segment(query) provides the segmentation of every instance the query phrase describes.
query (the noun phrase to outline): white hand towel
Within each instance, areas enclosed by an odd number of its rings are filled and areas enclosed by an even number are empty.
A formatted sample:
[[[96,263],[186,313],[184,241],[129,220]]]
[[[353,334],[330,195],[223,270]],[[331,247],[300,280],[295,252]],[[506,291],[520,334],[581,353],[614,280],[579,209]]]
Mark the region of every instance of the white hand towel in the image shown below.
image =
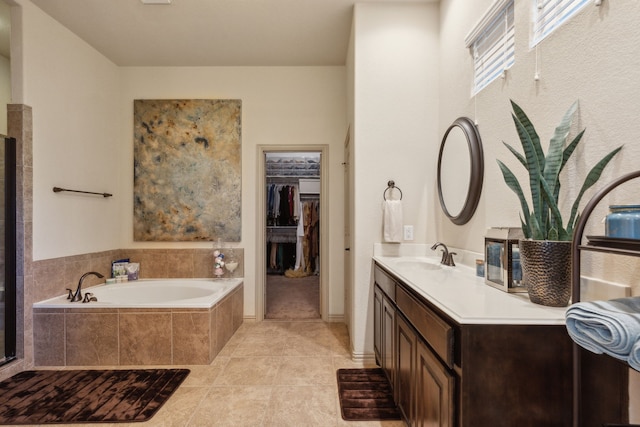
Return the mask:
[[[402,240],[403,219],[402,204],[400,200],[385,200],[383,208],[383,239],[385,242],[400,243]]]

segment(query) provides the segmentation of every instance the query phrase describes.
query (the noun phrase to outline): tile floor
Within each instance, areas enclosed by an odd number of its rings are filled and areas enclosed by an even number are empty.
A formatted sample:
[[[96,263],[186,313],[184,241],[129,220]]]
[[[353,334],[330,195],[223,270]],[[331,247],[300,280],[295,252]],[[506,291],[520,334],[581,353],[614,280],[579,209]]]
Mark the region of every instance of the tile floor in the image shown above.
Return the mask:
[[[375,426],[392,427],[403,427],[404,423],[400,421],[372,422],[349,422],[342,420],[337,390],[336,370],[340,368],[363,367],[350,359],[347,329],[344,324],[315,321],[286,322],[282,321],[266,321],[258,323],[245,322],[209,366],[184,366],[192,370],[185,381],[169,400],[152,419],[144,423],[99,424],[103,427],[191,426],[310,427],[371,427]]]

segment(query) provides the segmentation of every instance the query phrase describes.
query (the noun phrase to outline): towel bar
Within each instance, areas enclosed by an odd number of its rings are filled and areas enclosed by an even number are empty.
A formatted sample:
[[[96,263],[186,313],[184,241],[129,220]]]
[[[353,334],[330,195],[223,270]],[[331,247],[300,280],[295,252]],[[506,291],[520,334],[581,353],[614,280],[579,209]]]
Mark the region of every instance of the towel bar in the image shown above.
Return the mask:
[[[396,186],[394,181],[393,180],[389,180],[391,181],[388,181],[388,187],[384,190],[383,194],[383,198],[386,202],[386,195],[387,191],[391,190],[395,188],[396,189],[400,192],[400,200],[402,200],[402,192],[400,188]]]
[[[86,191],[74,190],[57,187],[53,187],[53,192],[57,193],[60,192],[71,192],[87,194],[104,196],[104,198],[110,197],[113,195],[109,193],[106,193],[92,192]]]

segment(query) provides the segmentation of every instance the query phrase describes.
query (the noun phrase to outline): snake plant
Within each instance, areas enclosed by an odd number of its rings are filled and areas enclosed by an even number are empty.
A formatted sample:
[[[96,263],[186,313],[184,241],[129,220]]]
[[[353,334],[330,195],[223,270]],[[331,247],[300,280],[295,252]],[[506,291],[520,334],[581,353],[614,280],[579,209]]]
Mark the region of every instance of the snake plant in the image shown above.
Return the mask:
[[[622,146],[616,148],[599,161],[589,172],[572,206],[569,219],[564,225],[558,202],[560,191],[560,173],[584,135],[584,129],[565,147],[578,102],[574,103],[565,114],[551,138],[546,156],[541,146],[539,137],[533,125],[525,113],[515,102],[511,101],[513,111],[512,116],[524,153],[520,153],[509,144],[502,142],[527,170],[531,195],[531,210],[517,178],[501,160],[497,160],[506,184],[518,197],[521,205],[522,213],[520,218],[525,238],[536,240],[546,240],[567,241],[572,239],[574,227],[579,217],[578,209],[581,199],[586,191],[597,182],[607,164],[621,150]]]

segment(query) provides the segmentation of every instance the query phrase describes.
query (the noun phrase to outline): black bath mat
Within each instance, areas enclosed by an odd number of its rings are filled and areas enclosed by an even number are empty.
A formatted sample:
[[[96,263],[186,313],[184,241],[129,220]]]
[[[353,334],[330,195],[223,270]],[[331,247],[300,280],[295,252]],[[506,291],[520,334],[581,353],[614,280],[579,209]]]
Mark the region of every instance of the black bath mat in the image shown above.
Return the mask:
[[[367,369],[338,369],[337,374],[339,395],[342,418],[349,421],[400,420],[400,414],[394,402],[392,389],[382,369],[378,368],[371,368]]]
[[[189,369],[141,369],[139,370],[44,370],[24,371],[0,383],[0,424],[5,425],[110,422],[108,423],[145,421],[152,417],[174,392],[189,373]]]

